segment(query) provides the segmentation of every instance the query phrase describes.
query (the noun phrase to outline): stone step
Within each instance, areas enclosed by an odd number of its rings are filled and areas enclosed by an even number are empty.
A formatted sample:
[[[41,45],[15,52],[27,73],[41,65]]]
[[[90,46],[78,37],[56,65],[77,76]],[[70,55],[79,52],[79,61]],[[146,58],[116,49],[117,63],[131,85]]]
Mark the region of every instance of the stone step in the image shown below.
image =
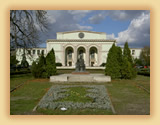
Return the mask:
[[[110,76],[106,76],[103,74],[88,74],[84,75],[83,73],[83,75],[79,74],[80,75],[76,74],[61,74],[63,75],[51,76],[50,78],[50,82],[63,82],[61,83],[66,82],[111,82],[111,78]]]
[[[80,76],[82,75],[71,75],[73,76],[68,76],[68,82],[93,82],[94,81],[93,76],[85,75]]]

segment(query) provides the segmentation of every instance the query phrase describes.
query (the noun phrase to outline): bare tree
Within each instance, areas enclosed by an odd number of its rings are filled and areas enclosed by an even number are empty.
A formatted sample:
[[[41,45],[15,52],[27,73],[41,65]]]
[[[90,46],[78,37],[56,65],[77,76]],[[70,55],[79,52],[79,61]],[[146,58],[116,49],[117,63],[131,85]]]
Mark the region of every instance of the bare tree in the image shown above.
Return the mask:
[[[40,31],[45,32],[43,31],[47,31],[48,27],[47,16],[47,11],[41,10],[11,10],[10,13],[10,45],[11,49],[21,48],[25,49],[24,50],[28,48],[37,47],[38,44],[42,43],[39,36]]]

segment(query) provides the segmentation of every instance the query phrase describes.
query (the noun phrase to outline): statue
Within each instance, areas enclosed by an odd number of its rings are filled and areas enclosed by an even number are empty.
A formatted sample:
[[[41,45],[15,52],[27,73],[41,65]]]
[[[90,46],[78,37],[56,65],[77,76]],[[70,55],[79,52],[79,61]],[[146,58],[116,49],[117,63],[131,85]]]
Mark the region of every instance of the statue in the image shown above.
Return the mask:
[[[81,57],[77,59],[76,66],[76,72],[85,72],[85,68],[84,59],[83,60],[82,55],[79,56]]]

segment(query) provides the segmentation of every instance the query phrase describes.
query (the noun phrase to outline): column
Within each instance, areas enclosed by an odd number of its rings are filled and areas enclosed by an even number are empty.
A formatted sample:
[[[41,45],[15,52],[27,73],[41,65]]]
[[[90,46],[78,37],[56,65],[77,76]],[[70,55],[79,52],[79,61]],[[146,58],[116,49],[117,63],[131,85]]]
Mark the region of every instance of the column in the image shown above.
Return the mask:
[[[74,47],[74,66],[76,66],[77,58],[77,49],[78,48]]]
[[[89,49],[90,48],[86,47],[86,63],[85,61],[87,68],[89,65]]]

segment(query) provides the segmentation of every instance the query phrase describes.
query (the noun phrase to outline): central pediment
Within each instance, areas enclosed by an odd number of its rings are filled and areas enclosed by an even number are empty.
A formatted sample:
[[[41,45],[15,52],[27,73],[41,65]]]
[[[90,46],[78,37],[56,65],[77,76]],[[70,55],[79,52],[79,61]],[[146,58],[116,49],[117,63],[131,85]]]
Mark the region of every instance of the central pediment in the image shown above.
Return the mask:
[[[60,32],[57,33],[57,39],[106,39],[106,33],[102,32],[87,31],[84,31],[80,30],[78,31],[74,31]]]

